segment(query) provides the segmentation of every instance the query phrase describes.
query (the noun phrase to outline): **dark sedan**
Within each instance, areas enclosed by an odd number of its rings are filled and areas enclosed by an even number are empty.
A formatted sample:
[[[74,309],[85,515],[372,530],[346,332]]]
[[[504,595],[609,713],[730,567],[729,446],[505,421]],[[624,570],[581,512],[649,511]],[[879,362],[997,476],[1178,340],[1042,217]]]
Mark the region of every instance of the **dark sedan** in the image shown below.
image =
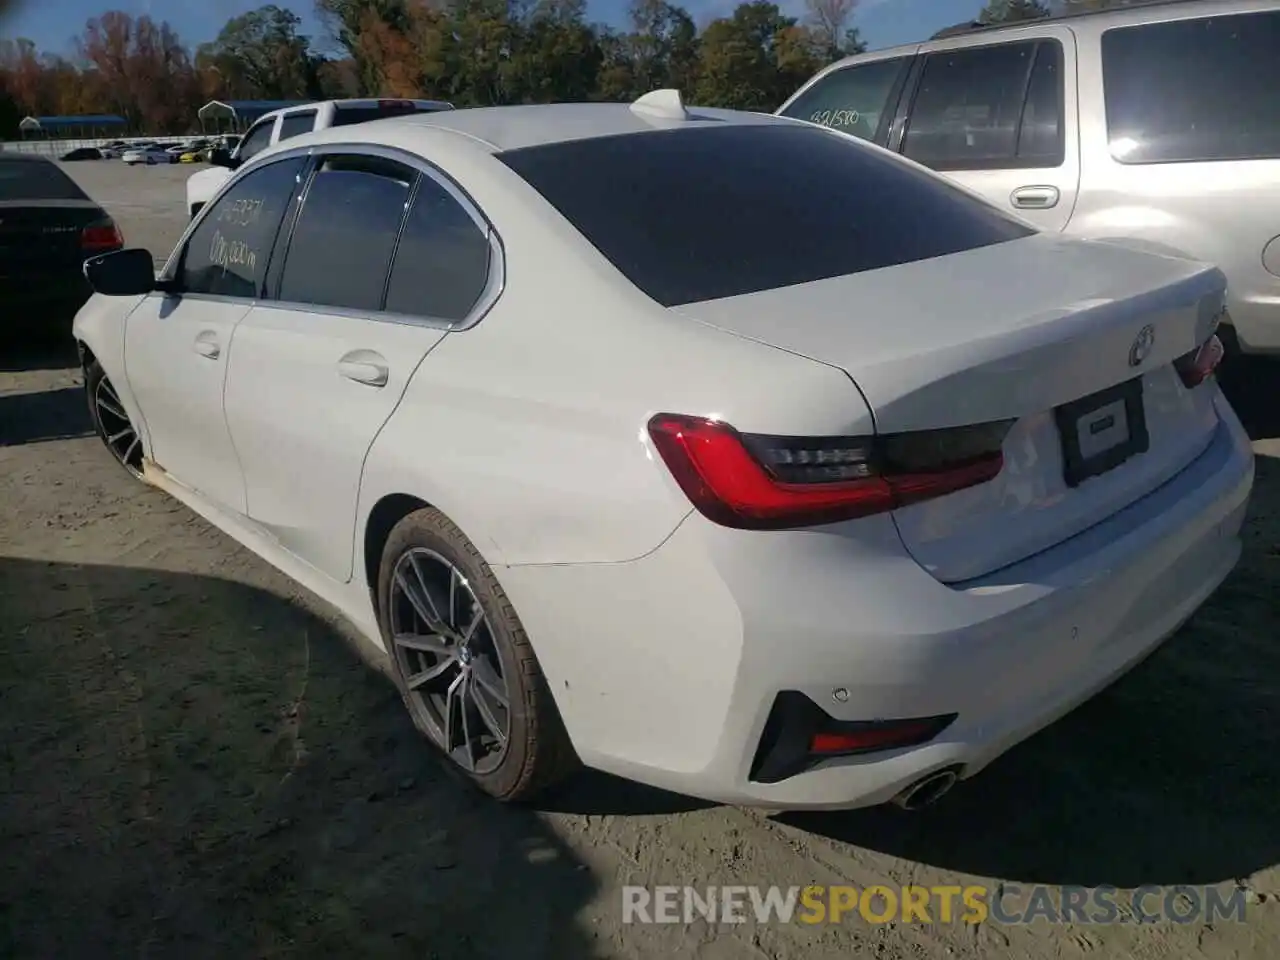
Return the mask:
[[[115,221],[54,163],[46,158],[17,154],[0,154],[0,335],[21,331],[62,333],[69,330],[71,320],[91,293],[81,270],[87,258],[123,247],[123,237]]]

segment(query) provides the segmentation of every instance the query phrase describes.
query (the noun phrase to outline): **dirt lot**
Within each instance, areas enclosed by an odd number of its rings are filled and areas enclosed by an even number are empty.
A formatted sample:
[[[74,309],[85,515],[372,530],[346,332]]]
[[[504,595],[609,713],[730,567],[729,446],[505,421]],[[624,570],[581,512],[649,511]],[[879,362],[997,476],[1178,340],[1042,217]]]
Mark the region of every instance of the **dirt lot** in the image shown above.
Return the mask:
[[[415,736],[388,682],[359,658],[352,634],[331,611],[179,505],[127,478],[90,434],[77,371],[66,356],[37,352],[0,365],[0,957],[197,957],[666,958],[701,960],[970,957],[1268,958],[1280,955],[1280,628],[1280,449],[1275,366],[1250,364],[1233,390],[1258,442],[1258,483],[1242,564],[1221,591],[1161,652],[1120,683],[919,815],[878,810],[835,815],[774,817],[685,800],[587,774],[542,811],[497,808],[458,784]],[[838,925],[638,926],[621,923],[621,884],[970,884],[1212,885],[1247,889],[1247,922],[1074,925],[870,924],[854,915]],[[183,229],[182,183],[190,168],[134,169],[90,162],[71,170],[121,221],[129,240],[163,257]]]

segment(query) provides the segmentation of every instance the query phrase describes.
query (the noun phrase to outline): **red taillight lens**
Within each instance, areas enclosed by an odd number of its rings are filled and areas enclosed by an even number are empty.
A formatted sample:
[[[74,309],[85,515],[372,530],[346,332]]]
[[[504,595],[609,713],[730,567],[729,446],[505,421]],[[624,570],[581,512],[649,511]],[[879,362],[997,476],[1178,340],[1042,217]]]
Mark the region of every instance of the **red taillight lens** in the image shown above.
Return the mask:
[[[124,245],[124,239],[122,233],[115,222],[109,218],[90,223],[81,232],[81,249],[86,253],[97,254],[122,249]]]
[[[658,414],[649,421],[649,435],[674,478],[696,508],[714,522],[739,529],[783,529],[830,523],[879,513],[985,482],[999,474],[1003,464],[1001,444],[1013,421],[873,438],[847,437],[815,438],[742,434],[724,422],[675,414]]]
[[[1210,378],[1220,364],[1225,354],[1224,344],[1215,333],[1202,345],[1175,360],[1175,367],[1186,388],[1194,388]]]
[[[951,717],[912,720],[871,722],[836,725],[845,729],[814,733],[810,739],[809,752],[816,755],[845,755],[882,750],[921,743],[931,739],[951,721]]]

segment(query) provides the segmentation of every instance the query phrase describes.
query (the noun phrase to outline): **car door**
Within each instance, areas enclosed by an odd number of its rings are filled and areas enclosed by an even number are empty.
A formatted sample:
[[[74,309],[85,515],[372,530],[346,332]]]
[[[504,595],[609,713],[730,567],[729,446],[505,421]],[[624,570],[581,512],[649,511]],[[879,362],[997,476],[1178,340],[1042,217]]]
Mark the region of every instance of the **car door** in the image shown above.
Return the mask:
[[[267,260],[306,161],[300,158],[268,164],[241,177],[197,220],[164,271],[175,290],[150,295],[127,318],[125,334],[125,366],[130,387],[139,404],[150,437],[152,458],[176,479],[224,507],[243,513],[247,507],[243,479],[223,414],[223,393],[234,328],[249,311],[265,280]]]
[[[911,88],[904,98],[902,130],[891,139],[890,146],[1049,231],[1064,230],[1076,202],[1080,172],[1078,141],[1075,44],[1070,30],[1046,27],[1042,34],[999,43],[974,45],[970,39],[949,42],[962,45],[933,49],[922,56]]]
[[[481,296],[487,277],[489,249],[488,226],[452,186],[422,168],[366,152],[336,150],[319,156],[284,253],[274,302],[258,303],[238,327],[226,394],[226,417],[244,469],[249,516],[297,556],[340,583],[350,579],[357,498],[364,459],[378,432],[390,417],[419,363]]]
[[[822,125],[882,145],[887,142],[892,119],[914,58],[909,54],[875,59],[862,60],[821,73],[799,90],[778,109],[777,114]]]

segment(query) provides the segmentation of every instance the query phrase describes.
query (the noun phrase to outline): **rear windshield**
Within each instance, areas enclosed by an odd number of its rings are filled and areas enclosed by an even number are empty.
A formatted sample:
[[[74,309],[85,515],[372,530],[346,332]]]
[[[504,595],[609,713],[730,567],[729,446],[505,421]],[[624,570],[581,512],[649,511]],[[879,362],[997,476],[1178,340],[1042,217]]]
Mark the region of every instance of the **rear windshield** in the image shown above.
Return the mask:
[[[932,258],[1027,237],[1035,231],[943,180],[845,136],[815,126],[781,124],[711,125],[556,143],[502,152],[497,156],[541,194],[642,291],[665,306],[729,297]]]
[[[28,160],[12,160],[0,158],[0,201],[17,200],[87,200],[87,196],[70,178],[51,162]]]
[[[421,107],[411,104],[389,104],[384,105],[336,107],[332,126],[340,126],[356,124],[374,120],[417,113],[439,112],[437,107]]]

